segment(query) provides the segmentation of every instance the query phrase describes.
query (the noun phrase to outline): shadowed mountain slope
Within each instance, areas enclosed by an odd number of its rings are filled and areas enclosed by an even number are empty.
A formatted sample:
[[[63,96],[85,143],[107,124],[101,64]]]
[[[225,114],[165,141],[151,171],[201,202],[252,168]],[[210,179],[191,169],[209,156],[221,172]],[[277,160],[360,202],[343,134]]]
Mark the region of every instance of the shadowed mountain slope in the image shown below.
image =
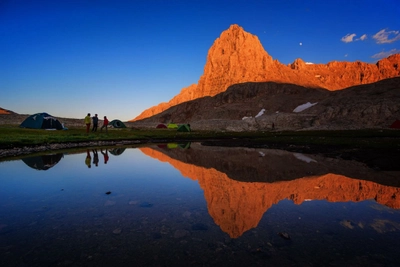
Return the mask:
[[[271,82],[245,83],[232,85],[225,91],[213,97],[204,97],[176,105],[158,114],[136,123],[148,123],[152,124],[173,122],[182,123],[190,123],[194,129],[209,130],[213,129],[239,131],[246,130],[261,130],[270,129],[273,123],[280,129],[287,129],[292,130],[308,128],[350,129],[355,128],[388,128],[392,122],[400,117],[400,77],[380,81],[375,83],[356,86],[336,91],[330,91],[322,89],[313,89],[292,84],[277,83]],[[307,103],[314,105],[295,113],[296,108]],[[241,120],[245,117],[252,117],[251,119]],[[258,115],[262,109],[264,114]],[[224,125],[228,119],[230,122]]]

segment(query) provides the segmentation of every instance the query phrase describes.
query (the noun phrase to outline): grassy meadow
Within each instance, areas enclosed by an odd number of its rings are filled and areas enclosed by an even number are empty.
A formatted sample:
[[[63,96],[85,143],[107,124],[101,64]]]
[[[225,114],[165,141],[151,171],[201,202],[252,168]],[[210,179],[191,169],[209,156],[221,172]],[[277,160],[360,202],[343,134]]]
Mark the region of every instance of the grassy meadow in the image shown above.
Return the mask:
[[[104,130],[87,134],[84,128],[71,128],[67,130],[47,130],[29,129],[21,128],[16,125],[0,125],[0,149],[4,149],[16,147],[33,146],[45,144],[99,141],[138,140],[142,142],[152,142],[157,143],[178,141],[182,140],[189,141],[210,141],[230,143],[230,145],[246,142],[254,144],[269,144],[318,145],[341,146],[360,148],[373,148],[400,149],[400,130],[395,130],[386,129],[327,131],[303,131],[281,132],[274,131],[256,132],[218,132],[204,131],[178,132],[174,129],[148,129],[144,130],[128,128],[120,129],[109,128],[107,134]]]

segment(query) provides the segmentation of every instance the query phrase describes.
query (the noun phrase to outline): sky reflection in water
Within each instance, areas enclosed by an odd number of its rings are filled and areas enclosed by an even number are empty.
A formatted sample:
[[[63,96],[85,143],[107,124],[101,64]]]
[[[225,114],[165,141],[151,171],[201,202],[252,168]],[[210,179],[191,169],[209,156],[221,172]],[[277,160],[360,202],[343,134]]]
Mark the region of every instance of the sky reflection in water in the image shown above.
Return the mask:
[[[83,150],[79,153],[44,158],[4,162],[0,163],[0,201],[0,257],[7,266],[114,266],[121,265],[152,266],[266,266],[310,266],[337,265],[366,266],[377,264],[395,266],[400,258],[397,254],[400,226],[398,173],[374,172],[363,164],[330,159],[312,155],[299,155],[284,151],[259,149],[205,147],[193,143],[189,149],[179,146],[157,146],[146,148],[128,148],[108,152],[109,159],[105,165],[103,155],[98,148],[98,166],[93,163],[95,150]],[[90,156],[90,169],[87,164],[87,151]],[[289,235],[290,240],[285,239],[283,233]]]

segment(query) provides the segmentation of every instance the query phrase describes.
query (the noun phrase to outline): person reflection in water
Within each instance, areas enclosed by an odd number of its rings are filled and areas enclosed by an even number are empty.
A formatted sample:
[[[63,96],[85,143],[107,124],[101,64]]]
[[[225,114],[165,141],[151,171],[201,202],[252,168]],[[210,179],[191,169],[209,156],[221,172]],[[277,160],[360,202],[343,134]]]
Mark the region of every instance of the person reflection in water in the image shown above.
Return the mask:
[[[98,166],[99,159],[97,149],[93,149],[92,152],[93,150],[93,163],[97,168]]]
[[[91,151],[87,150],[87,155],[85,160],[85,164],[86,164],[88,168],[91,168],[91,157],[90,152]]]
[[[104,153],[102,149],[101,152],[103,154],[104,158],[104,164],[107,164],[109,158],[108,154],[108,150],[106,149]]]

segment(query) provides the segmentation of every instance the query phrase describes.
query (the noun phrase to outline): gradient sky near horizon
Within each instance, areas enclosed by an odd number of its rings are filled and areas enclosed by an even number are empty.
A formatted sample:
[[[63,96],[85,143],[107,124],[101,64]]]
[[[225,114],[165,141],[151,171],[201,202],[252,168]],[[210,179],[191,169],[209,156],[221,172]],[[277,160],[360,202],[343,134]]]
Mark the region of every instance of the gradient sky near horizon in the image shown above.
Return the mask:
[[[250,33],[257,36],[269,55],[284,64],[289,64],[299,57],[307,62],[326,64],[331,61],[359,61],[373,63],[392,54],[400,53],[400,1],[396,0],[225,0],[136,0],[129,1],[40,0],[1,0],[0,5],[0,107],[22,114],[30,114],[45,111],[57,117],[82,118],[88,113],[98,113],[101,118],[105,115],[110,119],[131,120],[146,109],[163,102],[167,102],[185,87],[198,82],[203,72],[208,50],[223,31],[233,24],[237,24]]]

